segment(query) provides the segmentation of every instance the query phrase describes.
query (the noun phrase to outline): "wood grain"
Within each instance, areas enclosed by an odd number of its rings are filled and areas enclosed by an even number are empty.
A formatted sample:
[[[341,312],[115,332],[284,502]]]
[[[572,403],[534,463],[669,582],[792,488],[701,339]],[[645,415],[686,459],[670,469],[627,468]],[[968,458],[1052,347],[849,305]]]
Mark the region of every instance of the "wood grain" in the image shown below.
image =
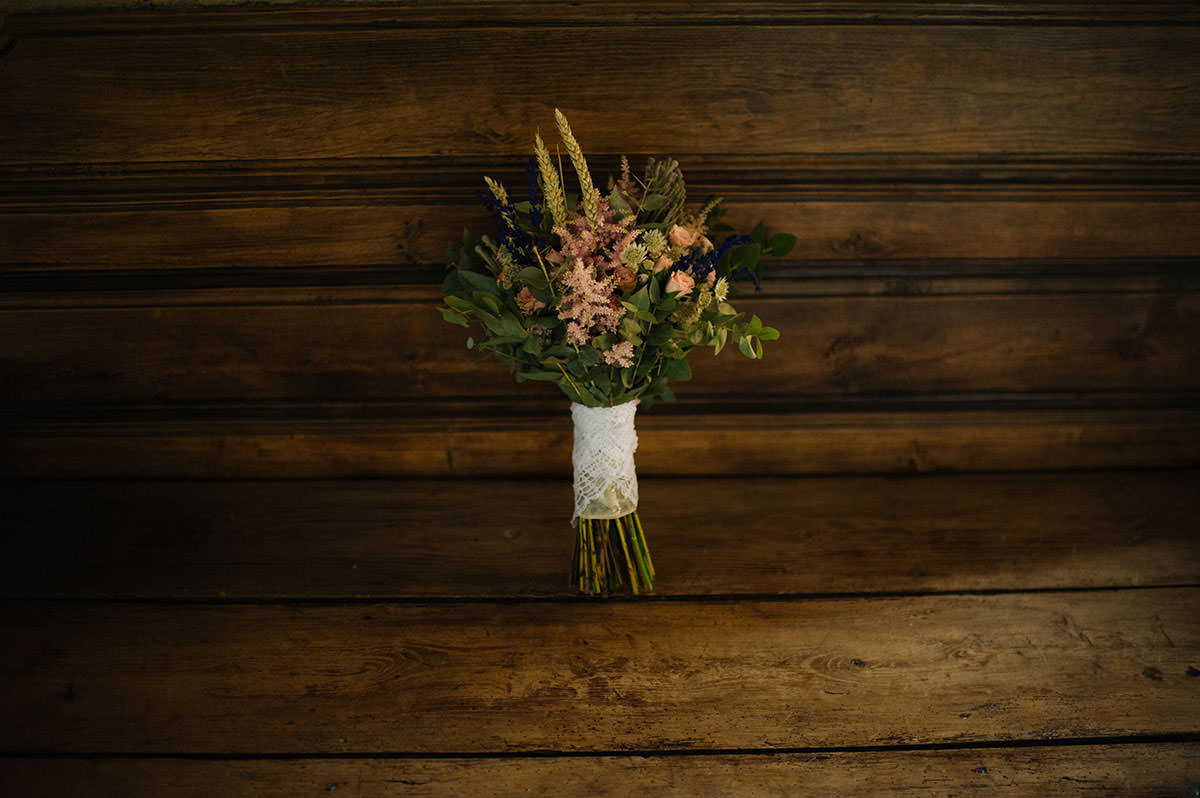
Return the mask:
[[[340,598],[568,596],[570,481],[420,481],[345,482],[20,482],[0,488],[0,512],[9,528],[0,543],[0,595],[7,598],[336,599]],[[660,573],[658,595],[883,593],[902,591],[1025,590],[1200,584],[1200,472],[981,475],[776,479],[642,479],[640,510]]]
[[[1198,732],[1200,686],[1190,673],[1200,656],[1200,628],[1195,611],[1200,588],[1077,593],[799,601],[559,603],[318,606],[29,605],[3,608],[10,650],[0,665],[0,714],[8,720],[2,749],[11,752],[484,752],[688,750],[991,742]]]
[[[129,305],[117,297],[106,307],[0,309],[0,336],[11,342],[0,357],[0,373],[9,402],[138,403],[237,400],[403,400],[556,395],[554,386],[516,385],[503,365],[465,350],[466,332],[440,321],[436,289],[389,290],[386,299],[361,289],[283,289],[222,291],[213,298],[186,298],[161,290],[158,306],[144,294]],[[739,393],[751,378],[758,397],[795,399],[841,395],[1200,390],[1200,351],[1190,344],[1200,335],[1200,292],[1160,290],[1125,294],[1092,293],[937,296],[745,296],[737,308],[758,315],[784,332],[761,363],[749,363],[732,350],[715,359],[701,351],[691,358],[695,381],[678,389],[682,396],[710,398]]]
[[[632,794],[652,790],[656,795],[707,798],[743,796],[752,785],[754,793],[916,795],[944,798],[982,791],[1005,796],[1039,798],[1077,796],[1081,792],[1174,798],[1194,790],[1200,761],[1200,744],[1175,744],[1049,747],[1033,749],[743,755],[452,759],[401,759],[198,761],[127,759],[0,759],[0,776],[15,791],[29,798],[137,798],[144,796],[290,798],[338,793],[365,798],[400,795],[431,798],[484,794],[498,796],[585,794]]]
[[[9,422],[0,441],[0,475],[11,478],[193,478],[570,477],[571,432],[565,405],[540,419],[517,415],[487,418],[431,416],[309,416],[287,407],[281,415],[198,412],[189,418],[151,413],[141,420],[99,417],[83,420]],[[975,411],[944,409],[931,411],[754,413],[748,410],[666,415],[639,422],[638,473],[643,476],[784,475],[876,473],[907,474],[947,471],[997,471],[1195,467],[1200,464],[1200,410],[1166,408]]]
[[[15,123],[0,129],[0,148],[13,163],[50,163],[420,156],[429,153],[480,155],[523,153],[535,126],[551,124],[551,98],[579,97],[578,73],[562,64],[599,64],[622,80],[595,80],[580,101],[563,105],[588,152],[759,153],[790,152],[1184,152],[1200,137],[1200,113],[1192,87],[1200,78],[1200,30],[1192,26],[1016,26],[772,25],[770,15],[741,24],[643,26],[633,35],[618,35],[604,25],[558,26],[541,22],[529,5],[513,4],[503,31],[446,24],[408,28],[386,23],[386,10],[372,26],[330,30],[322,15],[271,30],[269,22],[220,36],[221,15],[181,17],[183,24],[138,30],[136,15],[127,27],[76,34],[17,36],[0,69],[0,91]],[[628,98],[661,96],[665,74],[675,86],[690,87],[653,115]],[[720,70],[712,69],[711,53],[721,53]]]
[[[471,199],[476,186],[462,188],[449,205],[387,200],[365,206],[359,197],[342,204],[319,200],[297,203],[281,197],[242,208],[232,199],[211,207],[167,208],[150,196],[140,208],[127,209],[118,204],[72,210],[66,202],[52,209],[15,206],[0,212],[0,259],[11,269],[166,270],[256,268],[286,272],[302,268],[388,267],[394,282],[440,283],[446,248],[460,241],[464,227],[486,234],[492,225]],[[1200,202],[1191,197],[1132,196],[1072,197],[1066,189],[1017,198],[949,198],[895,197],[782,199],[755,197],[728,200],[729,222],[746,232],[763,219],[771,229],[791,231],[800,236],[790,263],[853,264],[919,259],[1014,259],[1013,270],[1023,270],[1047,259],[1194,258],[1200,250],[1197,239]]]

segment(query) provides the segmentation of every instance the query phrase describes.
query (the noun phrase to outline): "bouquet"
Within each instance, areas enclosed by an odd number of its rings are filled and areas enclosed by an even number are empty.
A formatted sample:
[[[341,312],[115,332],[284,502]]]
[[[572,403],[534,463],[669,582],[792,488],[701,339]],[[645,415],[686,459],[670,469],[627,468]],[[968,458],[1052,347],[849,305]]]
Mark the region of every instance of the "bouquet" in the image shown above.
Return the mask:
[[[509,188],[487,177],[479,198],[495,221],[495,238],[465,232],[462,247],[450,249],[442,317],[461,326],[480,325],[480,339],[467,338],[467,347],[496,356],[509,365],[517,380],[553,381],[571,401],[574,424],[575,545],[572,582],[587,595],[625,589],[635,593],[652,590],[655,573],[637,508],[634,413],[657,398],[674,399],[669,383],[691,378],[687,355],[698,346],[712,347],[716,355],[731,341],[749,359],[763,357],[763,343],[780,335],[756,316],[747,319],[730,305],[733,278],[747,277],[758,287],[761,254],[784,255],[795,245],[795,236],[781,233],[768,237],[761,223],[748,235],[728,235],[718,245],[710,238],[732,230],[721,222],[721,198],[710,199],[697,209],[687,210],[684,179],[674,159],[649,160],[643,175],[636,176],[622,156],[619,179],[610,178],[606,193],[596,189],[583,153],[565,116],[556,109],[557,130],[578,182],[578,193],[569,190],[561,153],[551,154],[538,132],[527,170],[527,199],[516,199]]]

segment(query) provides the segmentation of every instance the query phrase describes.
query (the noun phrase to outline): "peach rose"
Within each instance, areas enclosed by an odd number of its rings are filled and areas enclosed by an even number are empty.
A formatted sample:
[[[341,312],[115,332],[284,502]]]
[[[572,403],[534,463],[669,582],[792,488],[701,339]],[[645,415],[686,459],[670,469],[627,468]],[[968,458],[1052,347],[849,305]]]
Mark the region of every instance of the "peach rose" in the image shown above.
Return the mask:
[[[705,279],[705,283],[708,287],[712,287],[714,285],[716,278],[716,270],[712,269],[708,274]]]
[[[692,245],[694,241],[694,236],[692,231],[678,225],[674,225],[669,233],[669,240],[672,245],[682,247],[688,247]]]
[[[613,276],[622,293],[627,295],[633,291],[637,285],[637,278],[633,271],[623,265],[620,265],[615,268]]]
[[[677,298],[682,298],[686,296],[693,290],[695,283],[694,278],[685,272],[681,271],[675,271],[670,275],[664,289],[668,293],[673,292],[677,292]]]
[[[653,265],[653,272],[658,273],[666,269],[672,265],[673,261],[669,256],[664,254],[665,255],[660,255]]]
[[[714,247],[711,241],[705,236],[700,236],[697,242],[702,253],[709,253]]]
[[[533,296],[528,286],[522,288],[516,297],[516,302],[521,309],[527,316],[531,316],[539,309],[545,307],[545,303]]]

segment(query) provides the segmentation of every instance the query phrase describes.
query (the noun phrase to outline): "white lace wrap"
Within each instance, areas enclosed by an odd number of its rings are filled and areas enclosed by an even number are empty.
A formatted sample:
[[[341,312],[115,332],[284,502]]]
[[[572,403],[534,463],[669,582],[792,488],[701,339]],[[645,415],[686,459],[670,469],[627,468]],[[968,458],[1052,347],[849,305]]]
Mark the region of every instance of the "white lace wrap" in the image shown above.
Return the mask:
[[[612,519],[627,515],[636,509],[638,501],[638,487],[634,461],[637,439],[634,422],[637,400],[612,407],[588,407],[574,402],[571,406],[574,428],[574,448],[573,452],[575,509],[572,523],[578,518]]]

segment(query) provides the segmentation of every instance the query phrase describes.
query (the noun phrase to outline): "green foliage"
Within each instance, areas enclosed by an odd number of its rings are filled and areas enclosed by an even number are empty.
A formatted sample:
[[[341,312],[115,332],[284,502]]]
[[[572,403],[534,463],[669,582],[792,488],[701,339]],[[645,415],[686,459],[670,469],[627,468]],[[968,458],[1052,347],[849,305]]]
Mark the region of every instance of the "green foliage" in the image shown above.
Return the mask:
[[[724,209],[719,198],[711,198],[698,212],[685,211],[686,187],[678,163],[670,159],[650,160],[641,178],[627,175],[605,195],[612,214],[637,230],[662,230],[651,256],[625,254],[637,282],[619,291],[616,276],[604,274],[624,315],[604,335],[589,334],[588,344],[568,344],[563,298],[564,242],[551,228],[573,212],[583,213],[592,228],[598,223],[597,209],[580,204],[580,197],[566,192],[558,158],[537,138],[540,221],[535,224],[533,204],[528,201],[512,203],[499,183],[489,182],[490,192],[503,206],[501,223],[512,227],[496,241],[465,231],[460,245],[447,248],[441,315],[446,322],[472,329],[467,347],[505,361],[518,381],[553,382],[569,399],[590,406],[608,406],[639,399],[648,407],[656,398],[674,399],[670,383],[689,380],[693,372],[686,356],[698,346],[711,347],[715,356],[732,344],[747,358],[762,359],[765,343],[779,339],[779,332],[752,315],[748,320],[725,299],[732,280],[748,273],[762,279],[764,256],[784,257],[796,247],[796,236],[786,233],[769,234],[763,223],[753,229],[750,242],[726,251],[716,267],[717,284],[705,283],[700,271],[693,290],[680,297],[664,290],[672,268],[651,270],[672,227],[679,224],[698,234],[691,248],[673,245],[668,249],[675,264],[690,263],[703,254],[699,235],[706,235],[718,245],[732,229],[723,221]],[[591,184],[582,152],[564,118],[557,125],[585,193]]]

